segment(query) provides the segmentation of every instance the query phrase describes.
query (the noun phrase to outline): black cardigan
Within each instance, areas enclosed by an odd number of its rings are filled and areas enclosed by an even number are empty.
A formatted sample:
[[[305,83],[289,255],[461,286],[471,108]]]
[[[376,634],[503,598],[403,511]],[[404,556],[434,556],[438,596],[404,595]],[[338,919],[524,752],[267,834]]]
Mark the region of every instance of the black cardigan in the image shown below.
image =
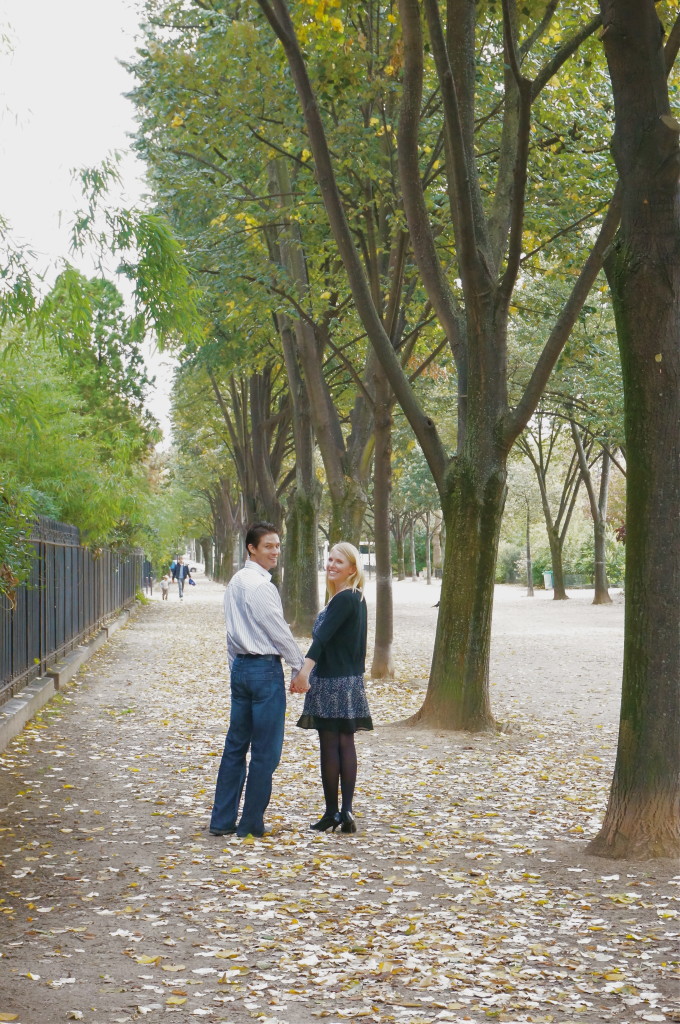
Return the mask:
[[[367,611],[365,601],[360,591],[342,590],[331,599],[322,622],[318,628],[306,656],[316,662],[316,675],[322,678],[328,678],[360,675],[365,672],[365,663],[367,639]]]

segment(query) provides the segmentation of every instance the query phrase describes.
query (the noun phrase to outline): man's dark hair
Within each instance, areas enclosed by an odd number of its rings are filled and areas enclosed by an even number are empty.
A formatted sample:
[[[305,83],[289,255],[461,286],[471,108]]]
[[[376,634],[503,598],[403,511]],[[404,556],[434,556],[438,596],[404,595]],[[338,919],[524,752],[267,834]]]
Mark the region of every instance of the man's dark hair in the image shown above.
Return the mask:
[[[259,521],[250,525],[246,534],[245,542],[247,551],[250,545],[257,548],[263,536],[270,534],[279,534],[278,528],[274,524],[264,521]]]

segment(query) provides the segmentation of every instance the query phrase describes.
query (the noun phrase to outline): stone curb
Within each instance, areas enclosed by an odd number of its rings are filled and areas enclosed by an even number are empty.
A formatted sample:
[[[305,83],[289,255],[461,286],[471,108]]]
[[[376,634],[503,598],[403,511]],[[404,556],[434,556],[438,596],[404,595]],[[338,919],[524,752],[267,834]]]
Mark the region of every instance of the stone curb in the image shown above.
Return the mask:
[[[10,741],[19,734],[27,723],[56,693],[68,685],[82,666],[97,652],[118,629],[125,625],[140,605],[136,602],[132,607],[123,610],[118,617],[100,629],[98,633],[86,643],[78,647],[48,669],[45,675],[34,680],[12,698],[0,706],[0,753],[4,750]]]

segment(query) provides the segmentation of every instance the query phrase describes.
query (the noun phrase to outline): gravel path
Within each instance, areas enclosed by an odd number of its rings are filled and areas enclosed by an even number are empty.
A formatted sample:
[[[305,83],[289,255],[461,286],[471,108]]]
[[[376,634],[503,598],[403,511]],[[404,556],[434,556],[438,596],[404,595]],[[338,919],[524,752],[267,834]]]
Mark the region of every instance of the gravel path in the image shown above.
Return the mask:
[[[622,640],[623,603],[593,608],[585,591],[560,604],[541,591],[531,600],[514,588],[497,588],[492,661],[492,697],[495,715],[514,727],[498,736],[471,736],[398,726],[422,701],[436,617],[437,584],[395,583],[398,680],[367,685],[377,731],[359,737],[358,835],[314,835],[306,827],[322,810],[315,736],[294,727],[302,698],[291,698],[286,743],[267,822],[274,834],[263,840],[216,839],[206,832],[213,786],[229,711],[220,587],[200,578],[184,602],[152,600],[89,664],[76,683],[15,740],[0,759],[0,855],[4,881],[0,914],[0,1021],[41,1024],[72,1020],[99,1024],[166,1019],[244,1024],[307,1024],[358,1019],[382,1022],[489,1021],[622,1022],[680,1020],[678,863],[613,863],[586,857],[585,846],[603,814],[614,757]]]

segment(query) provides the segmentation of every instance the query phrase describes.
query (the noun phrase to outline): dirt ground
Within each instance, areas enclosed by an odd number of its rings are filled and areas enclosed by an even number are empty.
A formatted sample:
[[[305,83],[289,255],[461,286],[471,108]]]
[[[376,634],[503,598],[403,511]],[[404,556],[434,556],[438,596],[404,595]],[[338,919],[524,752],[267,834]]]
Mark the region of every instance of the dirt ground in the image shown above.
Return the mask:
[[[322,810],[315,735],[294,728],[303,698],[290,697],[286,741],[267,821],[273,835],[260,840],[211,837],[206,828],[228,712],[228,686],[220,587],[200,578],[182,605],[155,597],[87,666],[72,689],[52,703],[0,757],[0,857],[4,881],[0,911],[0,1021],[34,1024],[79,1020],[94,1024],[166,1019],[244,1024],[306,1024],[361,1019],[376,1022],[597,1022],[680,1021],[680,864],[608,862],[584,854],[603,815],[615,753],[624,601],[593,608],[589,592],[573,592],[570,602],[554,603],[544,591],[529,600],[519,588],[497,588],[492,659],[492,703],[506,730],[490,737],[449,734],[398,725],[422,701],[434,634],[438,586],[410,580],[395,584],[396,681],[366,685],[377,730],[359,737],[358,835],[317,835],[307,830]]]

